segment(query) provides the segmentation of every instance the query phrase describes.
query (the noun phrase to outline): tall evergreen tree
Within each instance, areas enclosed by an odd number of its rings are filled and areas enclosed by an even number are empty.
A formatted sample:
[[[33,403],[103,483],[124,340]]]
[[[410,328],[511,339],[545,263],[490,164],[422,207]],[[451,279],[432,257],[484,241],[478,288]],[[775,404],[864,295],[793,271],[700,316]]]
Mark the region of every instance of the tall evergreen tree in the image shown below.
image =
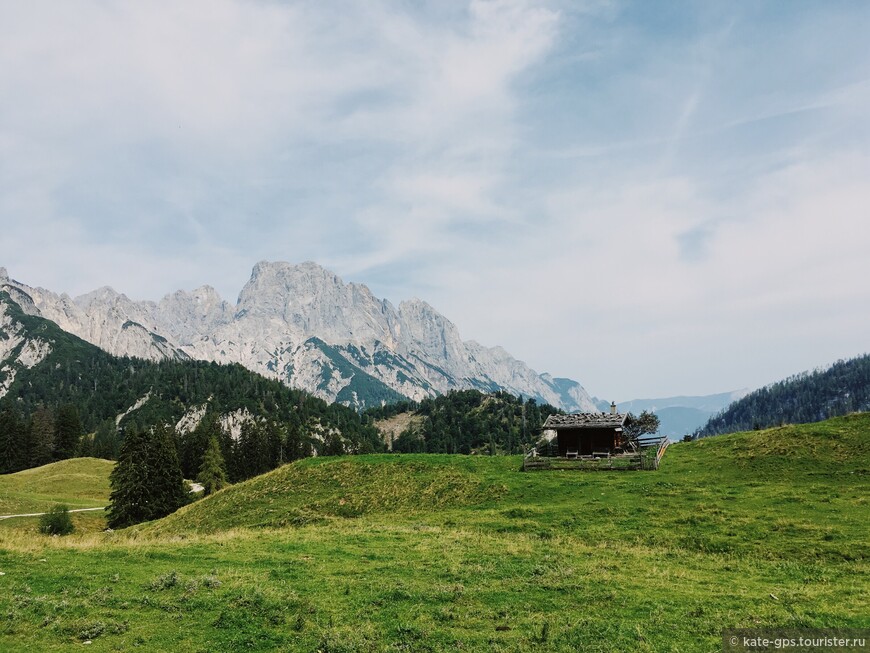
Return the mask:
[[[77,448],[83,431],[78,411],[73,404],[64,404],[58,409],[55,421],[54,448],[54,460],[68,459],[76,455]]]
[[[111,460],[116,460],[118,456],[119,446],[117,428],[112,420],[105,420],[98,425],[94,435],[92,455],[96,457]]]
[[[17,410],[13,406],[7,405],[0,410],[0,474],[18,471],[25,468],[29,462],[29,454],[27,446],[26,428]]]
[[[162,517],[176,510],[188,501],[187,490],[182,473],[175,444],[176,434],[173,427],[164,425],[158,425],[151,431],[152,445],[150,452],[151,467],[155,470],[154,478],[156,486],[155,490],[156,508],[158,515],[152,518]]]
[[[204,494],[209,495],[227,485],[227,475],[225,469],[225,465],[220,445],[216,437],[212,437],[206,450],[197,480],[204,488]]]
[[[186,500],[185,488],[171,429],[164,426],[158,426],[149,431],[142,431],[134,425],[127,429],[118,461],[110,476],[111,492],[108,525],[113,528],[120,528],[165,516],[178,509]]]
[[[126,429],[118,460],[110,475],[111,494],[107,522],[111,528],[118,528],[145,521],[149,518],[150,510],[148,503],[149,482],[147,470],[143,463],[147,446],[145,433],[131,425]]]
[[[193,478],[197,475],[210,440],[214,437],[220,440],[221,434],[221,428],[218,414],[214,412],[208,412],[193,430],[182,434],[177,438],[178,452],[182,471],[185,477]]]
[[[30,465],[34,467],[44,465],[52,462],[54,458],[54,440],[55,434],[54,417],[50,409],[40,406],[33,415],[31,419],[30,430],[31,449],[30,456]]]

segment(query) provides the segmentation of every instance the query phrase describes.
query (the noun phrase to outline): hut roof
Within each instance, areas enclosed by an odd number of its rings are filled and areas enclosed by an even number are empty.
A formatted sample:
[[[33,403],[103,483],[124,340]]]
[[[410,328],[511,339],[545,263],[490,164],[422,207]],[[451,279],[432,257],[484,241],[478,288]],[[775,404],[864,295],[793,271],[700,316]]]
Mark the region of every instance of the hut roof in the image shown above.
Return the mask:
[[[578,429],[587,428],[615,428],[622,427],[628,414],[596,413],[574,413],[576,414],[558,415],[549,415],[543,426],[544,429],[561,429],[574,428]]]

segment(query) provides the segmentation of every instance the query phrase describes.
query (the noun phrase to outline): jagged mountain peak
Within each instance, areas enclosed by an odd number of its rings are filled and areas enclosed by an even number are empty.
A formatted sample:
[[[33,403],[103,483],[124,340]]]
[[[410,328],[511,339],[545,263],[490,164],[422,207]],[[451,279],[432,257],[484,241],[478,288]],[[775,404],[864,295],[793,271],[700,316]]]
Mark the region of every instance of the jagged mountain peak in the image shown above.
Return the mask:
[[[415,297],[409,300],[404,300],[399,303],[398,309],[398,313],[405,318],[415,319],[424,321],[430,325],[441,327],[452,330],[456,329],[455,324],[447,318],[431,305],[427,302]]]
[[[237,305],[231,307],[210,285],[166,295],[160,302],[136,302],[106,286],[74,300],[15,282],[4,284],[32,295],[35,308],[66,330],[115,354],[155,359],[188,357],[241,365],[327,399],[363,406],[404,396],[417,400],[456,389],[506,390],[571,410],[585,409],[592,405],[582,386],[576,383],[567,390],[540,375],[499,347],[487,348],[477,343],[463,341],[455,324],[422,299],[414,298],[393,306],[388,300],[377,298],[366,285],[344,281],[336,274],[312,261],[295,264],[262,260],[253,266],[251,277],[239,294]]]
[[[426,312],[438,313],[438,311],[429,303],[415,296],[409,299],[400,301],[399,305],[401,309],[403,306],[409,309],[418,310]]]
[[[124,295],[119,293],[109,286],[103,286],[92,291],[78,296],[73,299],[74,303],[85,310],[96,302],[103,303],[114,302],[126,300],[131,301]]]
[[[232,320],[234,309],[229,303],[222,299],[216,290],[207,284],[190,291],[180,290],[166,296],[159,302],[155,317],[167,333],[172,335],[182,344],[187,344],[202,337],[203,332],[210,332]]]
[[[208,300],[214,300],[223,301],[216,289],[210,285],[206,284],[198,287],[189,293],[199,301]]]
[[[282,283],[291,286],[303,284],[323,284],[343,286],[344,282],[335,273],[312,261],[306,261],[295,264],[284,261],[272,261],[262,260],[253,266],[250,283],[265,280]]]
[[[0,267],[0,281],[8,281],[9,279],[8,273],[6,268],[4,267]]]
[[[159,304],[168,304],[176,302],[192,302],[198,305],[218,305],[226,302],[222,299],[216,289],[209,285],[203,285],[191,291],[178,290],[173,293],[165,295]]]
[[[281,299],[289,304],[308,301],[318,294],[330,289],[342,289],[346,286],[338,276],[313,262],[306,262],[299,264],[291,264],[287,262],[278,262],[260,261],[254,267],[250,278],[239,294],[238,305],[243,308],[247,304],[259,304],[265,295],[269,300]]]
[[[389,304],[377,299],[365,285],[344,282],[338,275],[313,262],[295,263],[261,261],[254,267],[251,278],[241,291],[236,309],[236,318],[246,320],[269,319],[282,321],[291,327],[290,331],[298,336],[316,336],[330,344],[352,343],[359,344],[375,340],[385,342],[391,340],[391,318],[388,314]]]

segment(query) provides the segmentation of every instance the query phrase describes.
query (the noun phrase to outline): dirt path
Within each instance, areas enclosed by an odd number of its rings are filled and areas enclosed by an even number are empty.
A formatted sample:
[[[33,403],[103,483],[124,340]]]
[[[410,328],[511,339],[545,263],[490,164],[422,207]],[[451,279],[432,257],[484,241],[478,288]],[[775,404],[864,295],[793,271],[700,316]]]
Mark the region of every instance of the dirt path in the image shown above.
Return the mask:
[[[0,515],[0,520],[18,517],[30,517],[41,516],[49,513],[41,512],[39,513],[13,514],[9,515]],[[79,512],[104,510],[108,509],[108,505],[103,507],[71,509],[69,511],[70,513]],[[190,492],[192,493],[201,492],[205,489],[200,483],[190,482],[191,487]]]
[[[5,519],[17,517],[30,517],[41,516],[49,513],[39,512],[41,513],[14,514],[10,515],[0,515],[0,520]],[[94,508],[86,508],[72,509],[68,511],[71,513],[76,512],[93,511],[104,510],[108,507],[96,507]]]

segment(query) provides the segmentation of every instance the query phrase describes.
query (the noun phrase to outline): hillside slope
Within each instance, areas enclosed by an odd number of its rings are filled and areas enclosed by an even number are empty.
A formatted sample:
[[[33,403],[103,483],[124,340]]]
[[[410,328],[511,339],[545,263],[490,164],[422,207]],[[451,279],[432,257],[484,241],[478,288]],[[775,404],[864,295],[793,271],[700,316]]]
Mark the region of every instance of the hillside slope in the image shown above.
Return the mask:
[[[710,418],[706,425],[696,431],[696,436],[701,437],[791,423],[809,423],[854,412],[870,410],[870,354],[835,363],[826,369],[802,373],[754,391],[729,406],[722,412]]]
[[[57,503],[63,503],[72,508],[87,507],[99,507],[107,505],[110,491],[109,476],[115,463],[111,461],[94,458],[77,458],[62,461],[22,471],[12,474],[0,475],[0,514],[16,514],[38,512],[45,512]]]
[[[723,629],[870,629],[870,547],[866,535],[870,506],[867,501],[869,416],[857,415],[821,423],[730,435],[671,446],[657,472],[521,472],[519,456],[391,455],[306,459],[221,491],[162,520],[120,531],[35,539],[0,527],[0,610],[5,617],[0,649],[22,651],[74,650],[91,641],[95,650],[268,651],[371,653],[378,651],[521,651],[531,653],[721,651]]]
[[[434,512],[479,505],[498,498],[506,489],[504,485],[478,473],[481,469],[471,461],[451,456],[399,456],[382,454],[342,458],[313,458],[291,464],[221,491],[154,523],[150,528],[153,533],[214,532],[236,528],[300,526],[311,523],[322,523],[332,518],[351,518],[366,515],[404,516],[430,514]]]
[[[280,528],[352,518],[386,519],[399,522],[425,517],[428,522],[445,524],[459,519],[464,525],[535,532],[541,529],[580,538],[587,542],[633,541],[673,548],[772,555],[870,557],[870,545],[863,536],[864,520],[870,511],[863,498],[870,473],[870,413],[809,425],[791,426],[672,445],[657,472],[520,472],[519,456],[387,455],[302,460],[219,492],[145,528],[146,532],[172,534],[225,531],[237,528]],[[771,552],[765,538],[774,537],[786,522],[792,536]]]

